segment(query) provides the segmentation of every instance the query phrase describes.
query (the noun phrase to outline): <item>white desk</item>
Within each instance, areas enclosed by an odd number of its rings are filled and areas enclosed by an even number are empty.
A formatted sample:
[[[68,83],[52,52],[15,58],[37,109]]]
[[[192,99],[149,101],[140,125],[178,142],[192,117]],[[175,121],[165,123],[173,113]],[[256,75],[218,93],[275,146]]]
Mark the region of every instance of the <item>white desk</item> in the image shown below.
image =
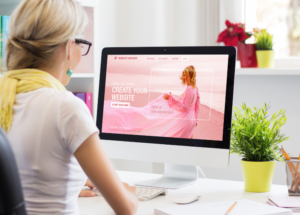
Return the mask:
[[[173,196],[183,193],[197,193],[202,196],[199,201],[192,204],[197,204],[207,202],[230,200],[243,199],[241,198],[252,200],[257,202],[266,203],[268,194],[269,195],[288,196],[287,187],[283,185],[272,185],[271,192],[265,193],[252,193],[244,191],[244,183],[237,181],[230,181],[210,179],[199,179],[197,185],[190,186],[179,190],[170,190],[167,196],[160,196],[145,202],[139,202],[138,215],[154,215],[154,208],[157,207],[174,206],[177,204],[172,202]],[[80,211],[82,215],[112,215],[114,213],[103,197],[82,197],[78,199]],[[160,177],[160,175],[154,174],[119,171],[117,172],[122,181],[130,184],[130,185],[136,182]]]

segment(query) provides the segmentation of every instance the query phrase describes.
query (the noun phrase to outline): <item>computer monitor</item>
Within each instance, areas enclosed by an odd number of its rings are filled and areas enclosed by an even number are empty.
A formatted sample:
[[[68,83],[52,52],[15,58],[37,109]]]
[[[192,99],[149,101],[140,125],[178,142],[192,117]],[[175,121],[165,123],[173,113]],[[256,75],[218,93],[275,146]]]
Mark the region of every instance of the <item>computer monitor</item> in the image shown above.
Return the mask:
[[[196,166],[215,167],[224,168],[228,166],[230,142],[234,80],[236,55],[236,49],[232,47],[145,47],[123,48],[103,48],[102,55],[99,89],[97,124],[100,131],[100,139],[107,153],[110,158],[155,162],[165,163],[165,172],[161,179],[136,183],[138,185],[176,189],[194,183],[197,179],[197,173]],[[189,80],[187,85],[184,79]]]

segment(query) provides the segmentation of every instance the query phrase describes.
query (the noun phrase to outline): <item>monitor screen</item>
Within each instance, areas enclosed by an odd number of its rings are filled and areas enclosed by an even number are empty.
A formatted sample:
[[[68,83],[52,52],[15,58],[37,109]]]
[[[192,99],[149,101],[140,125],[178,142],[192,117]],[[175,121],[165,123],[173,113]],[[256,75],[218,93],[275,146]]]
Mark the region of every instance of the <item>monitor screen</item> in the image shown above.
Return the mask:
[[[145,55],[140,54],[126,55],[108,54],[107,56],[102,119],[101,133],[106,134],[134,135],[152,137],[161,137],[185,139],[219,141],[223,141],[224,117],[226,97],[227,75],[229,58],[229,54],[185,54],[179,55],[165,54],[161,55],[157,54]]]

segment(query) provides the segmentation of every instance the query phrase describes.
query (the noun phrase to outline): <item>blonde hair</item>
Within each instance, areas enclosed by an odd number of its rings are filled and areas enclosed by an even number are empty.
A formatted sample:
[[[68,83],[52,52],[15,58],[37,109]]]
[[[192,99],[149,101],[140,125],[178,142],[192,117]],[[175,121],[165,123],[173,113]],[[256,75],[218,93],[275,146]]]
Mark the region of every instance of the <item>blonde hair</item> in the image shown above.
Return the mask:
[[[61,45],[68,44],[69,40],[75,38],[82,38],[84,31],[84,29],[88,23],[88,17],[83,7],[78,3],[72,0],[23,0],[13,12],[11,16],[10,25],[10,36],[7,41],[5,52],[6,60],[6,70],[12,70],[28,68],[38,68],[42,66],[51,66],[49,60],[51,58]],[[2,72],[5,68],[1,68]]]
[[[183,74],[185,73],[187,77],[185,78],[189,80],[190,78],[190,83],[189,83],[194,89],[196,86],[196,71],[194,67],[194,66],[191,65],[189,66],[184,69],[180,78],[182,80],[182,84],[186,84],[186,83],[183,78]]]

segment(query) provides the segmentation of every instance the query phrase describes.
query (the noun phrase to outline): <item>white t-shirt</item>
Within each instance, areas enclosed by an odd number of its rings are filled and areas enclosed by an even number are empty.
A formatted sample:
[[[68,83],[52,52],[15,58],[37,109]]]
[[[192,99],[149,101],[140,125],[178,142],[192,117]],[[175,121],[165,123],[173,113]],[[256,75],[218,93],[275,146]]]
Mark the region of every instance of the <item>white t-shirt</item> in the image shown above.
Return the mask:
[[[40,88],[40,89],[26,93],[16,95],[16,102],[13,108],[13,121],[11,130],[7,134],[13,150],[17,164],[21,180],[26,207],[28,215],[39,215],[43,214],[60,215],[72,215],[79,214],[77,203],[78,196],[85,183],[87,178],[77,160],[73,154],[82,143],[91,135],[99,131],[85,103],[70,92],[64,92],[49,88]]]

